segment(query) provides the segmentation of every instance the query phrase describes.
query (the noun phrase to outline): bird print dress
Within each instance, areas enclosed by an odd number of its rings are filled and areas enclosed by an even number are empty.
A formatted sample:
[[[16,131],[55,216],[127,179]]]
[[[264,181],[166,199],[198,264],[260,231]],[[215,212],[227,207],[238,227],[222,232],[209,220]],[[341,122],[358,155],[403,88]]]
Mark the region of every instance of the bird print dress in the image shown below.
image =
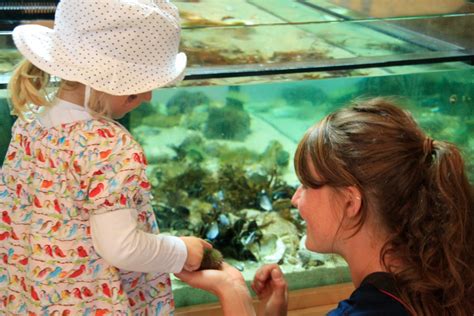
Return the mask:
[[[136,209],[139,228],[147,232],[159,233],[150,202],[150,186],[145,173],[146,161],[141,147],[122,126],[109,120],[91,118],[46,128],[36,119],[29,121],[18,119],[12,130],[12,138],[0,176],[0,315],[168,315],[173,314],[174,306],[169,275],[165,273],[145,273],[120,270],[108,264],[95,251],[92,242],[89,221],[90,215],[126,208]]]

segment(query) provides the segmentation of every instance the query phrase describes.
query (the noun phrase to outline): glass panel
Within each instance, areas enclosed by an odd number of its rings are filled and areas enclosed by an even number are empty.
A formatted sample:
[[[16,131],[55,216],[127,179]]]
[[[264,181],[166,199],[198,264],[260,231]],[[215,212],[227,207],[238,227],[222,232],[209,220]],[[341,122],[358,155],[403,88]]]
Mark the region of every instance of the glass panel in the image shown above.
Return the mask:
[[[280,262],[289,282],[290,290],[349,281],[349,274],[346,265],[340,258],[331,255],[309,254],[303,248],[304,225],[288,201],[297,184],[292,165],[292,159],[297,143],[307,128],[327,114],[354,98],[362,96],[403,96],[407,107],[421,125],[434,139],[454,142],[462,148],[468,168],[470,180],[474,182],[474,69],[467,64],[454,63],[431,66],[398,67],[377,69],[378,75],[331,78],[315,80],[302,80],[265,81],[260,78],[247,78],[247,84],[231,85],[224,81],[219,85],[205,86],[203,82],[195,81],[185,83],[198,85],[156,90],[150,103],[130,113],[130,130],[143,146],[149,161],[149,174],[156,200],[154,207],[161,229],[174,234],[195,234],[212,240],[217,248],[224,252],[226,260],[242,270],[247,281],[251,281],[257,267],[264,262]],[[191,289],[177,280],[173,280],[177,306],[182,306],[215,301],[214,296]]]
[[[324,9],[351,19],[368,18],[406,17],[413,16],[441,15],[450,14],[462,14],[474,12],[474,5],[472,1],[458,0],[419,0],[415,1],[407,0],[335,0],[301,0],[301,2],[315,8]]]
[[[287,68],[301,68],[310,65],[365,63],[435,58],[446,56],[463,56],[473,53],[464,48],[472,49],[472,32],[464,32],[462,27],[454,27],[459,23],[454,17],[443,17],[434,19],[427,18],[415,21],[392,22],[372,20],[353,22],[346,21],[342,22],[300,24],[294,25],[270,25],[247,27],[223,27],[187,29],[182,32],[182,49],[188,54],[190,71],[199,72],[200,67],[239,65],[246,67],[257,68],[273,67],[282,69]],[[438,33],[433,25],[435,20],[443,29],[452,30],[442,32],[443,39],[434,38]],[[463,18],[465,26],[474,20],[474,15]],[[412,30],[415,26],[422,32],[418,33]],[[452,37],[454,44],[449,43]],[[297,63],[307,63],[302,65]]]

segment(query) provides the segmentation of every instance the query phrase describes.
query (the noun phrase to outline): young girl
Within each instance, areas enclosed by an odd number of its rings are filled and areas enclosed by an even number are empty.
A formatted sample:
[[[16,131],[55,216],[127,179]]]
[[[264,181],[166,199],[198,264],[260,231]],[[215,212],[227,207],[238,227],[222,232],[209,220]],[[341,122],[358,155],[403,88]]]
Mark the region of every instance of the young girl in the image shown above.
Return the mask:
[[[145,174],[146,160],[141,147],[124,128],[114,121],[138,106],[143,100],[150,100],[152,89],[172,84],[183,77],[187,57],[178,51],[180,29],[177,8],[166,1],[128,0],[63,0],[57,8],[54,29],[31,25],[17,27],[12,34],[15,44],[26,59],[11,76],[10,87],[13,113],[19,116],[12,130],[12,138],[0,176],[0,308],[6,315],[167,315],[173,313],[174,306],[168,273],[198,269],[204,250],[209,244],[195,237],[178,237],[159,235],[151,204],[150,185]],[[56,93],[49,86],[51,75],[61,80]]]
[[[307,248],[322,253],[337,253],[347,261],[356,290],[349,299],[343,301],[328,315],[472,315],[474,308],[474,225],[474,199],[460,152],[455,145],[443,141],[433,140],[418,127],[411,115],[384,99],[371,99],[336,111],[308,130],[299,144],[294,159],[296,172],[301,184],[291,200],[307,223]],[[222,271],[210,270],[195,272],[183,272],[177,276],[192,285],[211,291],[219,297],[226,315],[253,315],[251,300],[241,274],[226,264]],[[278,265],[266,265],[256,272],[252,287],[261,300],[260,311],[267,315],[286,315],[287,287]]]

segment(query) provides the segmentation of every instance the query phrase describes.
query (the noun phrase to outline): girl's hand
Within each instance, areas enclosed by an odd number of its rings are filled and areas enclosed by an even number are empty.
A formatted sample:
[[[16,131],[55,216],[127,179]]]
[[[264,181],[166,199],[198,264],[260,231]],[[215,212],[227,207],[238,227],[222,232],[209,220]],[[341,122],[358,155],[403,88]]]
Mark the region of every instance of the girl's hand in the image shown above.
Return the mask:
[[[288,301],[287,283],[280,268],[277,264],[269,264],[261,267],[256,273],[252,284],[252,288],[257,295],[260,301],[258,308],[258,315],[262,315],[283,316],[287,315]]]
[[[203,257],[204,249],[208,248],[212,248],[212,245],[202,239],[196,237],[190,236],[185,237],[180,237],[181,241],[182,239],[185,244],[187,249],[187,257],[183,269],[187,271],[194,271],[199,269]]]

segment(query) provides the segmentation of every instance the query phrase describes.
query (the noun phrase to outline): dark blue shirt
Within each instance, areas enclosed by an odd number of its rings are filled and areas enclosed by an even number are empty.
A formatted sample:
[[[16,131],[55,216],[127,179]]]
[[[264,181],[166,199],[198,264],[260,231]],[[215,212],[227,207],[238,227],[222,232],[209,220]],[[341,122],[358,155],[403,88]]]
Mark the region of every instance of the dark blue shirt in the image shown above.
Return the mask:
[[[339,302],[337,308],[329,312],[328,316],[373,316],[377,315],[392,316],[410,316],[410,314],[404,306],[398,296],[393,277],[389,273],[381,272],[376,272],[367,276],[356,290],[351,295],[349,299]]]

